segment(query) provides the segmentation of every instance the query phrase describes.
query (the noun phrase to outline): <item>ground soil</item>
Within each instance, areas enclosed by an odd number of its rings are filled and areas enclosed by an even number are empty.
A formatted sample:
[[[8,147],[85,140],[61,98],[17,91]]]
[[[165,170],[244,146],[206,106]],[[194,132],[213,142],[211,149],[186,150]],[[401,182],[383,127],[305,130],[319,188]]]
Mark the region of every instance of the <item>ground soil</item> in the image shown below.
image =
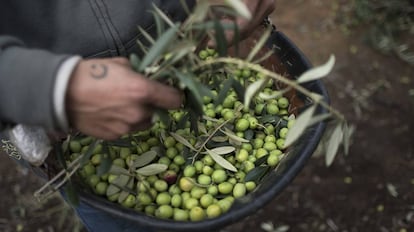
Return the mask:
[[[332,166],[326,167],[323,154],[316,153],[288,187],[264,208],[244,220],[222,229],[229,232],[244,231],[266,231],[260,228],[265,223],[272,223],[277,231],[284,231],[282,226],[288,226],[291,232],[327,231],[356,232],[395,232],[414,231],[414,110],[414,97],[409,94],[410,89],[414,89],[414,67],[398,59],[395,55],[383,54],[371,48],[363,39],[368,26],[362,25],[351,29],[351,34],[345,32],[339,11],[347,1],[295,0],[279,0],[277,10],[272,17],[278,29],[290,37],[315,65],[321,64],[327,60],[330,54],[335,54],[337,61],[334,70],[324,82],[330,94],[332,106],[340,110],[356,128],[352,146],[348,155],[339,154]],[[52,231],[76,231],[76,223],[69,208],[62,204],[58,196],[43,204],[36,203],[32,196],[33,192],[41,186],[40,181],[29,172],[16,166],[8,157],[2,154],[0,165],[0,196],[0,231],[25,231],[29,232]]]

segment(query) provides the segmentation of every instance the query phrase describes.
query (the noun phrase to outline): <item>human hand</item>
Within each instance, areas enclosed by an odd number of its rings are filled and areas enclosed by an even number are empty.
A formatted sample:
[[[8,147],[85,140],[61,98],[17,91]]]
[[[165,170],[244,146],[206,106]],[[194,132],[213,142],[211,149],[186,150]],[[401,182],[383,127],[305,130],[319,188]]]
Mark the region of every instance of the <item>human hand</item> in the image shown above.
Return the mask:
[[[263,21],[266,18],[275,10],[275,0],[242,0],[250,12],[252,16],[250,20],[240,16],[233,19],[226,18],[221,21],[224,23],[229,22],[233,22],[237,24],[241,38],[244,39],[248,37]],[[233,30],[229,30],[225,32],[227,41],[232,42],[233,40],[234,34]],[[209,46],[215,46],[215,40],[209,41]]]
[[[146,129],[151,126],[151,120],[155,108],[172,109],[180,107],[182,101],[180,92],[174,88],[149,79],[137,73],[132,70],[127,59],[123,58],[107,58],[105,59],[97,59],[83,60],[78,64],[73,73],[68,86],[66,97],[66,109],[70,126],[85,134],[107,140],[112,140],[130,132]]]

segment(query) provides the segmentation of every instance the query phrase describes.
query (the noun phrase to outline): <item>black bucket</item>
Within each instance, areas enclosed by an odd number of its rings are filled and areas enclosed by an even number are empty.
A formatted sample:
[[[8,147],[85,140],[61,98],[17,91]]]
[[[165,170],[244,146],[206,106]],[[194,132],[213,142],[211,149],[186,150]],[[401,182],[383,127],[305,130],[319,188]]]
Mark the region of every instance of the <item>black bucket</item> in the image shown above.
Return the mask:
[[[302,169],[315,150],[324,132],[326,126],[326,122],[319,122],[308,129],[293,147],[288,156],[282,160],[278,167],[263,178],[262,183],[258,185],[256,190],[242,198],[236,200],[229,211],[219,217],[198,222],[181,222],[170,220],[164,220],[149,216],[131,209],[124,208],[118,204],[110,202],[104,198],[85,191],[80,192],[81,205],[101,213],[105,213],[128,225],[130,227],[136,225],[138,229],[144,227],[149,228],[153,231],[216,231],[225,226],[239,221],[243,218],[254,213],[281,193]],[[307,59],[302,53],[283,33],[275,31],[272,34],[268,42],[268,46],[276,47],[276,56],[284,66],[289,76],[296,77],[312,67]],[[322,82],[318,80],[308,83],[305,87],[309,90],[324,96],[325,100],[330,101],[327,92]],[[326,110],[320,107],[317,113],[322,113]]]

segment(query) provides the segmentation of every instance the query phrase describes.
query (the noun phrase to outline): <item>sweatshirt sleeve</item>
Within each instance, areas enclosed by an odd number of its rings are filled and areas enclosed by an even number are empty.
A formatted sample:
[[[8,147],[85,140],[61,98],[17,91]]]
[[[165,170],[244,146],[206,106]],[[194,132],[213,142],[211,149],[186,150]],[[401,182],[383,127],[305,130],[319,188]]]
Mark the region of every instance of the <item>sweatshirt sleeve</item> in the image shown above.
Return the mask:
[[[0,36],[0,130],[6,126],[19,123],[23,124],[41,126],[48,130],[62,130],[59,125],[59,121],[56,116],[56,112],[54,104],[54,91],[56,78],[59,68],[64,61],[72,57],[69,55],[62,55],[54,54],[45,50],[26,48],[22,42],[14,37],[6,36]]]

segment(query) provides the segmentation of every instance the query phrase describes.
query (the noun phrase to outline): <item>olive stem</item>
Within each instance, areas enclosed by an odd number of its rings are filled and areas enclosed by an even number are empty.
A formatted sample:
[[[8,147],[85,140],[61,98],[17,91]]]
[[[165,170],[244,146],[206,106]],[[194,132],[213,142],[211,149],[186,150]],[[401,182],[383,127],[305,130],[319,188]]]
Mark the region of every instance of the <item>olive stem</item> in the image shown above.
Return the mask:
[[[194,164],[196,158],[201,152],[205,146],[219,130],[231,120],[232,119],[229,119],[227,120],[222,123],[216,128],[215,129],[206,139],[200,147],[196,152],[194,156],[193,155],[193,159],[192,163]]]

